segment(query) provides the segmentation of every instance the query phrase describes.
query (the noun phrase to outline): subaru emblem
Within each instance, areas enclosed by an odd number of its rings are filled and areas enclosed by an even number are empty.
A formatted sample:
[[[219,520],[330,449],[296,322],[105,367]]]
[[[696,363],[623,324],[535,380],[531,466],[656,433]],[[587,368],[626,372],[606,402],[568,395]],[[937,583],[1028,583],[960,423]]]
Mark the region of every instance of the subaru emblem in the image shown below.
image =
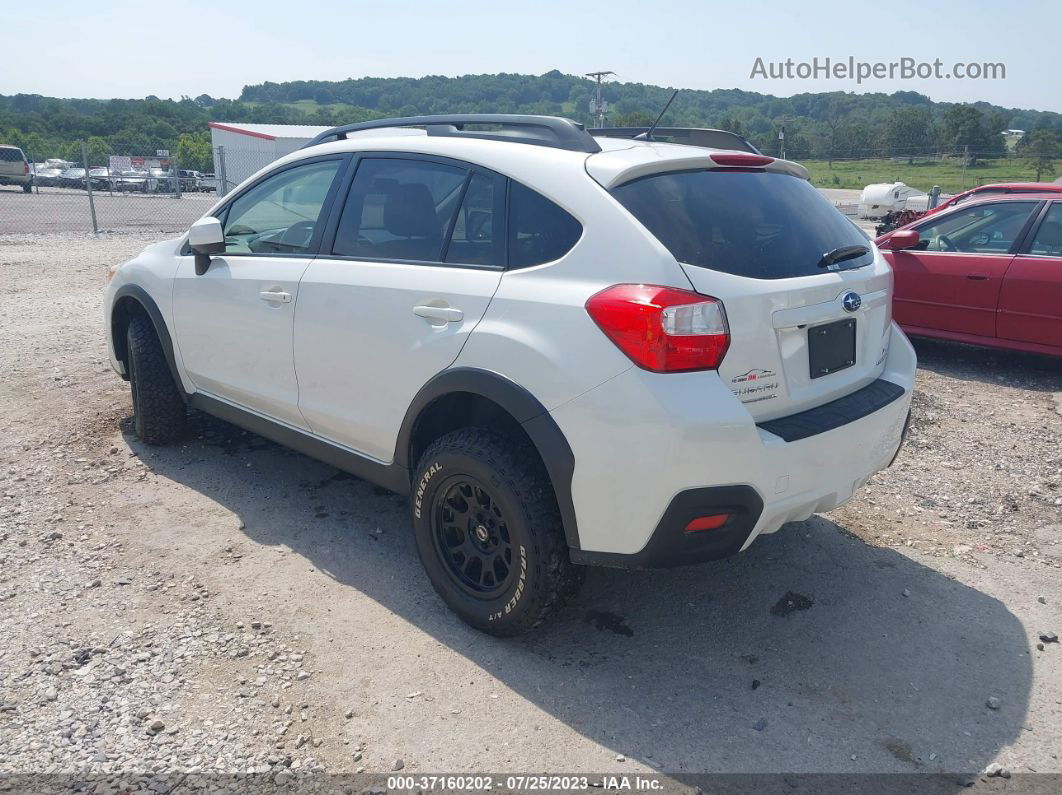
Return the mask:
[[[855,312],[861,307],[862,301],[860,295],[854,292],[848,292],[843,296],[842,301],[843,308],[848,312]]]

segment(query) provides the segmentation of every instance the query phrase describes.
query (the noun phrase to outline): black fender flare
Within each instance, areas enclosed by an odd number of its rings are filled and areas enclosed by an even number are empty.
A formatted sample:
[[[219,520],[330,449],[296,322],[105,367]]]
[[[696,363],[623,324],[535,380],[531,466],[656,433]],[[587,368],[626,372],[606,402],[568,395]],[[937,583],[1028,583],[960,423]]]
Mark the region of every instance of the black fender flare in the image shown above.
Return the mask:
[[[116,291],[113,301],[109,323],[113,349],[117,351],[125,349],[125,342],[120,337],[121,331],[117,326],[117,315],[115,310],[123,299],[130,299],[139,304],[152,322],[166,358],[173,380],[187,403],[190,397],[185,392],[177,366],[171,337],[156,302],[144,288],[135,284],[125,284]],[[129,378],[127,362],[125,380]]]
[[[491,401],[509,413],[527,434],[542,460],[554,490],[568,546],[573,550],[580,549],[575,509],[572,497],[572,482],[575,466],[574,454],[563,433],[550,414],[530,391],[499,373],[478,368],[456,367],[438,373],[421,388],[407,410],[397,439],[394,463],[410,472],[417,463],[409,459],[417,419],[437,399],[452,393],[470,393]]]

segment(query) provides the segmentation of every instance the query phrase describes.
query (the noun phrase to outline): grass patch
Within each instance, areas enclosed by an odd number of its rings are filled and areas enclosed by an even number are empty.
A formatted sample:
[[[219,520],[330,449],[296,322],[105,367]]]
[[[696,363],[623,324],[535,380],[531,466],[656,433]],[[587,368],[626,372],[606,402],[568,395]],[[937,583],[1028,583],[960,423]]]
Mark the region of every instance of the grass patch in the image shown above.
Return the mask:
[[[834,161],[832,169],[826,161],[800,161],[809,170],[812,182],[816,187],[861,189],[868,184],[899,181],[924,191],[938,184],[945,192],[954,193],[989,182],[1035,182],[1035,170],[1027,166],[1023,160],[1014,158],[981,161],[963,170],[961,158],[943,160],[917,161],[910,165],[906,160],[879,159],[851,161]],[[1040,181],[1052,181],[1056,175],[1042,173]],[[1062,171],[1056,163],[1056,172]]]

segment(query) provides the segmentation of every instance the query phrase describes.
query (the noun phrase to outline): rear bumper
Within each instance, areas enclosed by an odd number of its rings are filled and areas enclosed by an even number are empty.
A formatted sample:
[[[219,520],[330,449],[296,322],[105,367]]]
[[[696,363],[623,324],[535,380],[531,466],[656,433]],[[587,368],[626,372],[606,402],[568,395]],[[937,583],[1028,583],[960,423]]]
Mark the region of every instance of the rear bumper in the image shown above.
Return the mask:
[[[572,493],[578,520],[580,547],[571,554],[575,562],[640,567],[698,562],[743,550],[760,534],[774,532],[787,522],[802,520],[845,503],[874,473],[890,464],[900,448],[909,412],[916,358],[905,336],[895,326],[881,384],[868,394],[841,401],[838,410],[852,412],[843,423],[825,422],[827,429],[805,435],[766,421],[759,427],[713,372],[660,376],[633,369],[551,412],[574,450],[576,462]],[[678,539],[686,523],[675,519],[674,509],[692,492],[703,495],[719,487],[748,489],[759,503],[746,499],[741,522],[698,535],[704,539]],[[707,540],[715,532],[721,534],[718,544]],[[854,409],[864,404],[872,407],[866,414]]]
[[[621,554],[580,550],[571,550],[571,561],[585,565],[598,565],[623,568],[664,568],[697,563],[723,558],[736,553],[742,548],[756,526],[763,509],[763,502],[759,494],[749,486],[722,486],[686,490],[675,496],[643,549],[633,554]],[[730,517],[722,527],[708,532],[685,533],[686,526],[697,517],[727,513]]]

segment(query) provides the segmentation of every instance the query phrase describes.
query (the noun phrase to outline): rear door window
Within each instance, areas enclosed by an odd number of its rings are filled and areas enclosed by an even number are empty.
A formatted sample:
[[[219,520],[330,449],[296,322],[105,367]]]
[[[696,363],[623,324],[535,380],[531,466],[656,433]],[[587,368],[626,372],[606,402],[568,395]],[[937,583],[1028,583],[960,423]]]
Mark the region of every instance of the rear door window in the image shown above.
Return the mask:
[[[1062,257],[1062,202],[1054,202],[1039,227],[1034,236],[1029,250],[1031,254],[1042,256]]]
[[[509,202],[508,235],[508,264],[511,269],[541,264],[555,260],[565,255],[581,237],[582,227],[578,220],[553,202],[519,183],[511,182]]]
[[[332,254],[378,260],[442,261],[444,245],[458,210],[468,173],[467,169],[441,163],[403,158],[366,158],[360,162],[341,216]]]
[[[761,279],[773,279],[814,275],[827,271],[820,264],[825,253],[849,246],[866,246],[868,253],[833,266],[840,269],[860,268],[874,261],[868,238],[807,181],[787,174],[723,170],[698,170],[651,175],[613,188],[612,195],[648,229],[680,262],[730,274]]]
[[[496,215],[498,207],[497,184],[500,180],[482,173],[474,173],[469,180],[456,218],[453,223],[453,229],[444,258],[446,263],[499,266],[504,264],[496,221]]]

